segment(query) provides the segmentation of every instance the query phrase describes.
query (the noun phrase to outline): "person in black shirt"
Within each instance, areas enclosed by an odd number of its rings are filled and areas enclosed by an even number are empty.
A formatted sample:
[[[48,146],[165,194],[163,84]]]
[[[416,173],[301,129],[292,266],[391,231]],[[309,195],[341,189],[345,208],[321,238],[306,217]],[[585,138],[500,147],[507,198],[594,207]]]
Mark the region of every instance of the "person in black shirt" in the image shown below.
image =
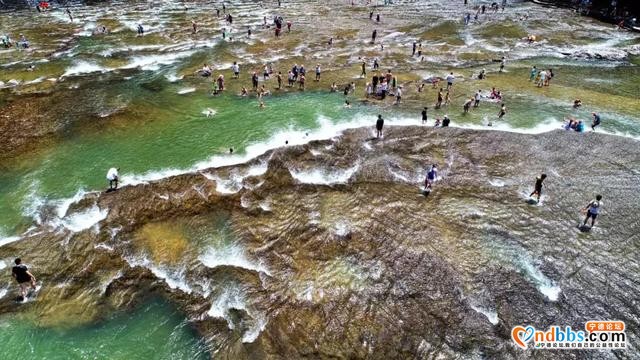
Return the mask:
[[[376,122],[376,128],[377,132],[376,133],[376,137],[379,138],[383,135],[383,131],[382,131],[384,123],[384,121],[381,115],[378,115],[378,118]]]
[[[538,202],[539,202],[541,195],[543,185],[543,181],[546,179],[547,175],[543,173],[541,176],[536,178],[535,187],[534,185],[534,190],[529,196],[531,197],[536,196]]]
[[[447,115],[445,115],[442,122],[442,127],[448,127],[450,123],[450,120]]]
[[[427,121],[427,109],[429,108],[425,107],[424,107],[422,111],[422,124],[425,124]]]
[[[21,259],[18,258],[14,261],[16,265],[12,269],[12,275],[16,280],[20,286],[22,298],[23,299],[27,296],[27,292],[29,285],[33,289],[35,289],[36,280],[34,276],[29,272],[27,266],[21,263]]]

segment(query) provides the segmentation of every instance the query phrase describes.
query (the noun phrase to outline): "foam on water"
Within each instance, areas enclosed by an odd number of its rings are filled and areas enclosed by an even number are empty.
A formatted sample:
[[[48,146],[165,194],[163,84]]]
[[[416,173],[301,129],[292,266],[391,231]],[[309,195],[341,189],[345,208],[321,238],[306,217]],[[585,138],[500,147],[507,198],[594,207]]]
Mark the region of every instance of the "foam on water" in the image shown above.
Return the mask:
[[[177,93],[182,95],[183,94],[191,93],[196,91],[196,88],[192,87],[188,88],[184,88],[177,91]]]
[[[121,67],[123,69],[131,69],[138,68],[142,70],[146,70],[153,71],[159,70],[162,65],[169,65],[174,63],[181,59],[191,56],[195,52],[191,51],[183,51],[174,53],[153,55],[137,56],[132,57],[130,62],[126,65]]]
[[[164,280],[165,283],[172,289],[178,289],[188,294],[192,294],[193,290],[189,285],[184,275],[186,269],[171,269],[167,267],[154,264],[153,262],[145,257],[126,257],[124,258],[132,268],[137,266],[147,268],[157,277]]]
[[[59,218],[63,218],[66,214],[69,208],[72,204],[76,203],[82,199],[87,193],[83,189],[79,189],[73,197],[59,200],[52,202],[57,205],[56,208],[56,213]]]
[[[176,82],[183,79],[184,77],[183,75],[179,76],[177,74],[173,73],[168,73],[170,74],[166,74],[165,77],[169,82]]]
[[[260,163],[260,164],[252,166],[248,169],[244,171],[236,170],[232,171],[228,178],[223,178],[215,174],[211,174],[207,172],[202,172],[202,175],[208,179],[216,182],[216,191],[222,194],[233,194],[239,192],[244,187],[243,182],[246,177],[253,176],[258,176],[264,174],[267,170],[267,163]]]
[[[524,271],[536,284],[540,292],[551,301],[557,301],[561,292],[561,288],[548,278],[537,268],[529,261],[523,260],[521,264]]]
[[[103,67],[95,63],[81,60],[75,61],[71,67],[67,68],[65,72],[61,77],[65,77],[86,74],[94,73],[98,72],[102,73],[106,72],[111,71],[111,69]]]
[[[471,308],[477,312],[483,315],[488,319],[491,324],[496,325],[499,323],[499,319],[497,313],[494,311],[489,310],[475,305],[471,305]]]
[[[342,170],[325,170],[316,168],[309,170],[289,170],[293,178],[302,183],[326,185],[347,183],[352,176],[359,168],[359,164],[358,164],[350,168]]]
[[[204,109],[201,113],[207,117],[213,117],[217,112],[216,110],[211,108]]]
[[[10,243],[15,242],[21,239],[21,237],[19,236],[10,236],[6,237],[0,237],[0,247]]]
[[[8,289],[4,288],[3,288],[1,289],[0,290],[0,299],[1,299],[8,293]]]
[[[80,212],[70,214],[61,219],[60,224],[66,228],[74,232],[79,232],[94,227],[98,231],[98,223],[106,218],[109,212],[109,209],[100,209],[97,205],[93,205],[92,207]]]
[[[234,329],[233,319],[229,315],[229,310],[232,309],[244,310],[252,317],[255,322],[254,326],[248,328],[244,333],[242,337],[243,343],[253,343],[266,326],[267,320],[265,316],[249,308],[246,301],[243,290],[236,286],[225,288],[221,294],[216,298],[207,314],[208,316],[218,318],[223,318],[227,321],[229,329]]]
[[[206,251],[201,255],[198,258],[201,263],[207,267],[214,268],[221,266],[231,266],[270,274],[267,268],[263,264],[249,260],[246,256],[243,248],[236,244],[222,247],[208,247]]]

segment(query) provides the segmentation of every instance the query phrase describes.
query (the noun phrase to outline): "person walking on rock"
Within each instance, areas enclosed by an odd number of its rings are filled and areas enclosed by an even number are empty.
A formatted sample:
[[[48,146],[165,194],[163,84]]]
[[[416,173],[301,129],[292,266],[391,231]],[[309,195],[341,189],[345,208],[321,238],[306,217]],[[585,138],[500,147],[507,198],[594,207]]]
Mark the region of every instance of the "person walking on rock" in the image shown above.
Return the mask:
[[[531,197],[536,196],[536,198],[538,202],[540,201],[541,193],[542,193],[543,181],[546,179],[547,175],[543,173],[538,178],[537,176],[536,181],[534,186],[534,190],[529,196]]]
[[[24,300],[27,296],[29,287],[34,290],[36,289],[36,279],[28,270],[27,266],[22,263],[20,258],[16,258],[14,262],[15,264],[12,269],[12,274],[13,278],[17,281],[20,287],[21,296],[18,301]]]
[[[598,194],[595,200],[591,201],[583,210],[587,214],[582,225],[584,227],[587,223],[590,217],[591,219],[591,227],[593,227],[595,223],[597,217],[601,209],[602,205],[602,195]]]

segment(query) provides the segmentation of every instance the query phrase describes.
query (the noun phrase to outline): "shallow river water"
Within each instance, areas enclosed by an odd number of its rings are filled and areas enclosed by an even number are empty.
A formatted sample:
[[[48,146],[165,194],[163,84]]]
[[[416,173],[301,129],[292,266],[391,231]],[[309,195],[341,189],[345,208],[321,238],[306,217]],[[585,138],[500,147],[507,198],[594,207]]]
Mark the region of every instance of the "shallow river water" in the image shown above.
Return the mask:
[[[76,216],[67,214],[70,206],[84,196],[104,189],[107,168],[119,166],[123,185],[135,185],[208,168],[243,163],[274,148],[332,138],[347,129],[372,126],[380,113],[389,126],[421,125],[420,110],[428,105],[430,127],[436,117],[449,116],[454,127],[537,134],[561,128],[565,117],[572,116],[591,124],[591,112],[598,112],[603,120],[598,132],[640,140],[640,37],[563,9],[544,8],[530,3],[511,3],[503,12],[484,14],[465,27],[461,17],[476,10],[462,6],[462,1],[395,1],[392,5],[376,7],[382,22],[368,20],[368,7],[358,0],[354,6],[344,1],[284,1],[280,9],[274,1],[232,1],[224,3],[234,18],[232,25],[215,16],[216,3],[164,1],[72,7],[73,23],[60,7],[44,13],[29,11],[0,14],[0,33],[17,38],[21,32],[30,40],[30,50],[0,49],[0,108],[8,120],[26,125],[3,127],[3,137],[15,139],[32,132],[0,158],[0,246],[15,243],[44,225],[76,232],[88,229],[108,216],[99,209]],[[64,321],[48,327],[12,314],[1,317],[0,353],[11,356],[28,353],[38,358],[57,358],[64,348],[72,358],[196,358],[208,355],[195,332],[170,305],[152,300],[136,307],[129,313],[118,312],[87,325],[69,327]],[[292,291],[302,298],[316,296],[305,284],[314,280],[328,287],[359,288],[371,274],[353,265],[350,259],[338,259],[295,283]],[[491,261],[520,269],[550,301],[556,301],[561,290],[534,265],[535,261],[518,246],[508,247],[485,238],[487,248],[498,246]],[[392,105],[393,99],[367,100],[364,96],[365,79],[360,78],[360,56],[366,59],[368,76],[373,75],[372,62],[377,57],[383,71],[393,70],[405,92],[402,105]],[[253,263],[233,246],[216,243],[217,255],[207,257],[208,246],[194,244],[190,254],[212,269],[224,257],[261,272],[267,269]],[[293,63],[304,64],[308,72],[307,89],[301,92],[295,87],[276,90],[275,74],[267,81],[261,77],[266,63],[285,76]],[[420,93],[417,86],[433,76],[443,77],[451,71],[457,76],[450,105],[433,110],[437,92],[428,82]],[[462,103],[480,89],[487,95],[493,86],[502,91],[508,111],[506,118],[496,122],[500,102],[484,99],[479,108],[463,115]],[[273,94],[265,97],[263,110],[255,94],[239,97],[241,86],[250,87],[253,70]],[[212,66],[215,77],[224,73],[227,90],[221,95],[211,96],[212,80],[195,74],[206,63]],[[264,15],[269,23],[275,14],[293,22],[292,31],[275,40],[272,29],[262,27]],[[528,79],[531,65],[555,71],[550,87],[536,88]],[[335,182],[312,168],[300,174],[307,182]],[[194,243],[211,241],[183,230],[179,237]],[[410,55],[413,40],[422,43],[424,59]],[[235,297],[226,294],[218,299],[223,310],[233,306]],[[241,66],[240,80],[232,79],[230,65],[236,60]],[[345,97],[341,90],[352,81],[356,83],[355,92]],[[322,81],[313,82],[315,64],[322,65]],[[132,253],[128,263],[153,267]],[[504,73],[498,72],[500,56],[508,58]],[[539,41],[528,45],[522,38],[534,33]],[[168,276],[180,289],[180,271]],[[369,44],[372,29],[378,29],[377,44]],[[145,26],[145,37],[136,36],[136,24]],[[573,99],[582,99],[583,108],[572,109]],[[108,27],[109,34],[93,33],[101,25]],[[228,318],[228,313],[211,310],[210,315]],[[199,32],[191,34],[191,20],[197,21]],[[338,84],[338,93],[328,92],[332,81]],[[488,73],[485,81],[476,78],[483,68]],[[0,294],[7,297],[9,287],[3,283]],[[462,200],[450,209],[471,206]],[[157,233],[166,236],[169,230],[162,227]],[[344,106],[345,98],[353,104],[349,109]],[[237,185],[231,181],[222,192]]]

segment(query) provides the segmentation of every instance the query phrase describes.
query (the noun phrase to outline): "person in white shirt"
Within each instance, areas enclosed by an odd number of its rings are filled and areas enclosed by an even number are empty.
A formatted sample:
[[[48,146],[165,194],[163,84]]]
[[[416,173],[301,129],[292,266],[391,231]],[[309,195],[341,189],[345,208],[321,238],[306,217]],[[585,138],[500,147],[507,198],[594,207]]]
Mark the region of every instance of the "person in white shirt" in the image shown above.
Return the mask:
[[[544,84],[546,80],[547,76],[547,72],[544,70],[539,73],[539,83],[536,85],[539,87],[543,87]]]
[[[601,209],[602,205],[602,195],[598,194],[595,200],[591,201],[587,206],[587,207],[582,210],[586,212],[586,217],[584,221],[582,226],[585,227],[588,221],[590,217],[591,219],[591,227],[593,227],[595,223],[595,221]]]
[[[116,190],[118,186],[118,182],[119,176],[118,174],[119,168],[109,168],[108,172],[106,177],[109,182],[109,190]]]
[[[400,104],[402,96],[402,86],[399,86],[396,90],[396,104]]]
[[[234,62],[232,66],[232,70],[234,74],[234,78],[239,78],[240,69],[238,64],[236,63],[238,62]]]
[[[450,89],[453,85],[454,79],[455,81],[455,75],[454,77],[453,72],[452,72],[446,77],[447,83],[447,89]]]
[[[482,90],[478,90],[478,92],[476,92],[474,100],[475,100],[474,107],[475,108],[479,107],[479,104],[482,96],[481,91]]]

